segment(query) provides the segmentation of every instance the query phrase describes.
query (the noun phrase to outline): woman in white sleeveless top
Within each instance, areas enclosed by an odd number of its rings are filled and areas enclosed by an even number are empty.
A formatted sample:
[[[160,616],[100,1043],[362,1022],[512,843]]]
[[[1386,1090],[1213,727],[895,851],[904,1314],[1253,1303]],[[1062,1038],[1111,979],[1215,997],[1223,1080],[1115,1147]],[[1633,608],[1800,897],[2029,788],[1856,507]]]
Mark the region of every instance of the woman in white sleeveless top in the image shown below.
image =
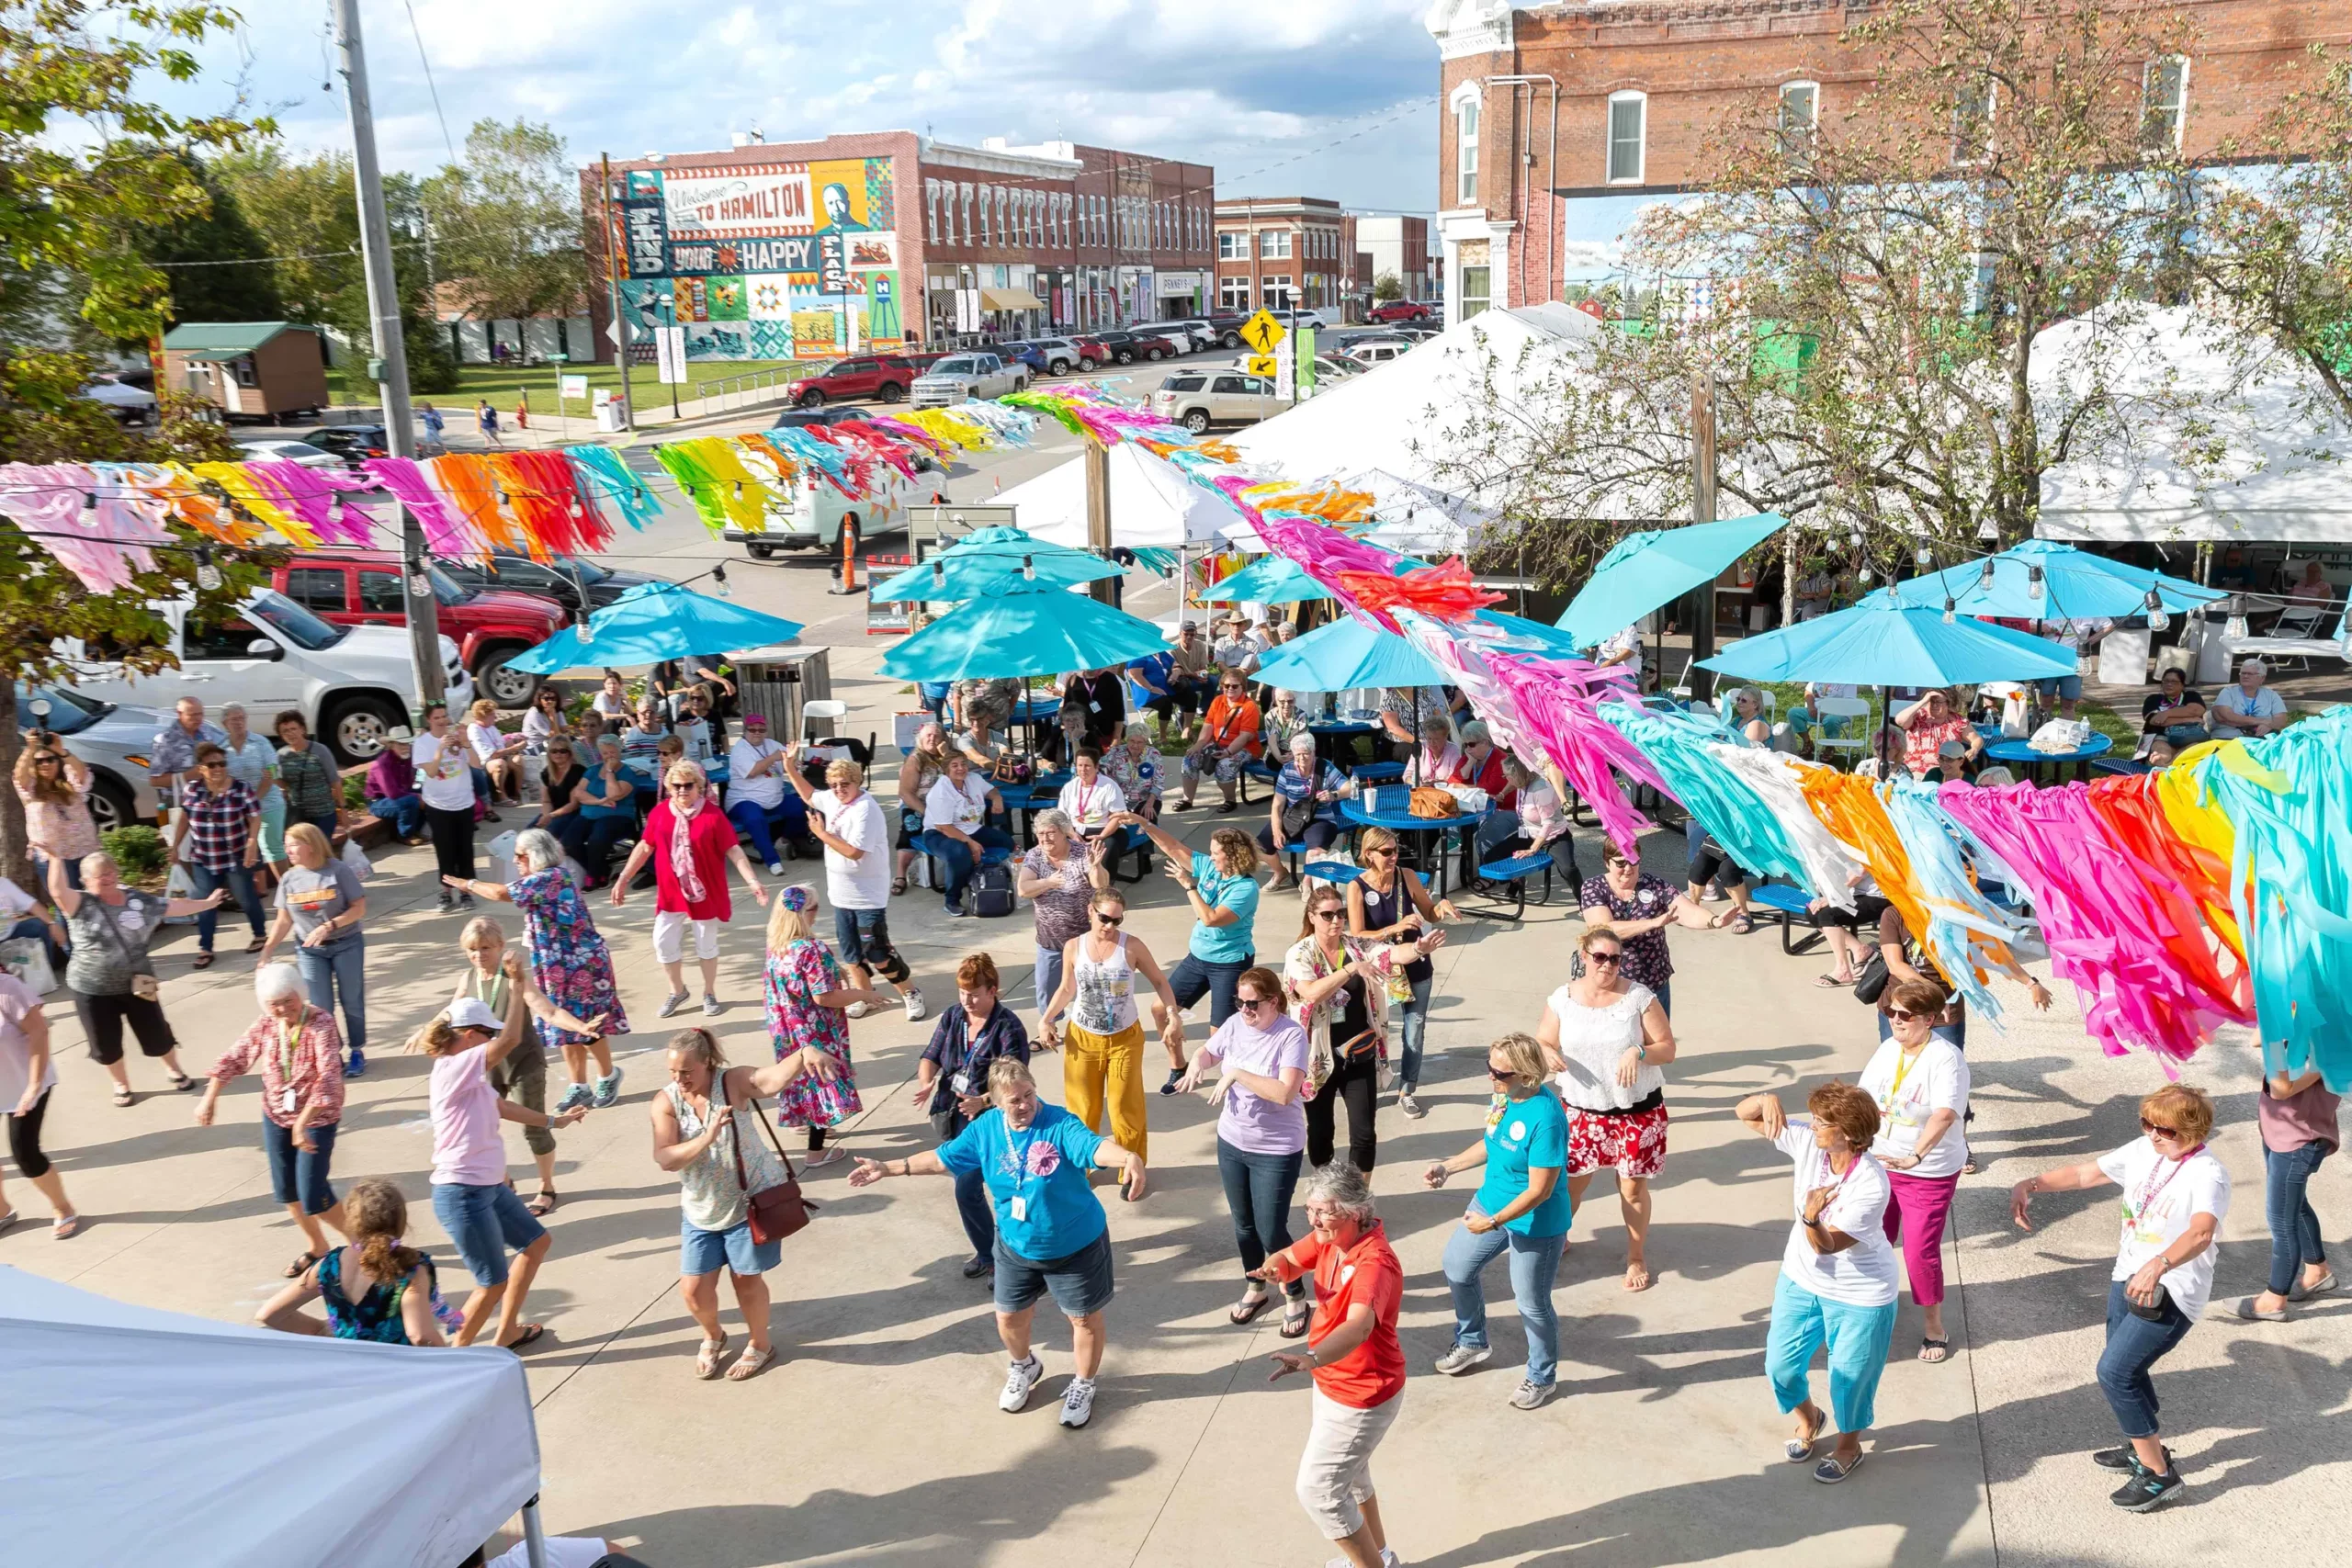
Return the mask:
[[[1182,1057],[1183,1020],[1166,976],[1143,941],[1120,930],[1127,910],[1124,896],[1116,887],[1098,888],[1089,905],[1089,929],[1063,945],[1060,978],[1040,1018],[1040,1033],[1046,1049],[1068,1048],[1064,1077],[1065,1108],[1092,1131],[1102,1134],[1106,1108],[1113,1142],[1143,1156],[1147,1151],[1146,1101],[1141,1066],[1146,1043],[1135,996],[1138,976],[1156,991],[1155,1022],[1172,1055]],[[1070,1018],[1066,1029],[1056,1025],[1066,1010]]]

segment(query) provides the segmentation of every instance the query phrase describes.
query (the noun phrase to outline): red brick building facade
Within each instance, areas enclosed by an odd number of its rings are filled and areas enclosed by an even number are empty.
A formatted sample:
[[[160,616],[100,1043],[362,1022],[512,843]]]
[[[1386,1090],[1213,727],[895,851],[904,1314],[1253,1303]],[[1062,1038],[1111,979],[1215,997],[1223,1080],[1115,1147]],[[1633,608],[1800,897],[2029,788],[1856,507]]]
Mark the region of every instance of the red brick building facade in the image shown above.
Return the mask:
[[[1577,283],[1610,275],[1621,236],[1642,205],[1703,184],[1702,148],[1726,117],[1780,110],[1802,125],[1849,112],[1875,82],[1874,61],[1839,40],[1868,8],[1837,0],[1623,0],[1514,7],[1506,0],[1436,0],[1427,21],[1441,48],[1442,104],[1438,211],[1449,320],[1487,308],[1572,297]],[[2230,138],[2245,138],[2294,82],[2309,80],[2309,46],[2352,41],[2352,10],[2340,0],[2178,0],[2195,39],[2184,62],[2150,63],[2149,101],[2173,117],[2180,148],[2192,159],[2209,158]]]
[[[1216,292],[1211,305],[1225,310],[1344,306],[1358,290],[1355,220],[1326,198],[1295,197],[1227,197],[1215,205]]]

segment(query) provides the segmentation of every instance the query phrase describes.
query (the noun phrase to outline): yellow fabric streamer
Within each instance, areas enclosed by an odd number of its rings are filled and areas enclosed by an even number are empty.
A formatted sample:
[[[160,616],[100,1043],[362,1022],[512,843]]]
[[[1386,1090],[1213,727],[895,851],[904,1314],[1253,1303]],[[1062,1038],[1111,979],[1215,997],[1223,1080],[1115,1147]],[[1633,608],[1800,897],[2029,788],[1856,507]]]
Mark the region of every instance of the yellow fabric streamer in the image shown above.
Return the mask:
[[[286,513],[266,496],[240,462],[209,462],[194,465],[191,471],[200,479],[217,483],[254,518],[300,548],[318,548],[320,542],[313,532],[299,519]]]
[[[160,465],[162,473],[125,470],[122,482],[154,497],[169,513],[173,519],[222,544],[240,548],[250,547],[261,539],[265,531],[261,526],[236,517],[200,487],[200,476],[177,462]]]
[[[736,441],[724,437],[698,437],[684,444],[695,460],[720,484],[715,500],[731,522],[749,532],[764,532],[766,505],[772,503],[781,509],[786,500],[771,487],[773,482],[747,467]]]

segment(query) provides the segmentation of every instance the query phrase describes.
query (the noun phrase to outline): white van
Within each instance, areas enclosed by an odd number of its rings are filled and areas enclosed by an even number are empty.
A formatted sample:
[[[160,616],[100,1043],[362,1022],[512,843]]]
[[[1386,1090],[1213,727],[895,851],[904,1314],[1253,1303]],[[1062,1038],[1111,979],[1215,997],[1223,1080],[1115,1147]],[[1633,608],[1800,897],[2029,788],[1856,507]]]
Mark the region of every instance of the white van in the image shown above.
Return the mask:
[[[63,639],[56,647],[69,666],[62,685],[85,697],[168,711],[181,697],[197,697],[211,715],[230,702],[243,705],[255,732],[269,737],[277,713],[300,711],[312,734],[325,741],[345,765],[369,761],[381,750],[389,728],[415,723],[418,697],[410,668],[408,634],[404,626],[333,626],[275,590],[259,589],[234,610],[197,619],[192,600],[156,602],[148,606],[165,620],[177,667],[141,675],[78,639]],[[473,684],[452,638],[440,638],[447,699],[454,714],[473,699]]]
[[[731,523],[723,529],[724,539],[743,544],[753,558],[769,559],[781,550],[816,550],[829,554],[837,553],[843,527],[851,529],[861,542],[906,528],[910,506],[929,500],[929,491],[911,483],[888,466],[878,464],[868,495],[855,499],[846,496],[828,479],[805,468],[783,488],[785,504],[764,509],[765,532],[753,534]]]

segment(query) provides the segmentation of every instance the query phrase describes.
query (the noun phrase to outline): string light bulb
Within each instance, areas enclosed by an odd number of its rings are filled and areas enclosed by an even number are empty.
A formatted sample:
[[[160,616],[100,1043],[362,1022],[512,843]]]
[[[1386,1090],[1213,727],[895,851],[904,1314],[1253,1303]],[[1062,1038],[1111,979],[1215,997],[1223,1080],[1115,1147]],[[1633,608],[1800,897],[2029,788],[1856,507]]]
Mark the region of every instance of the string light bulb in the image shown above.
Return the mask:
[[[2171,618],[2165,609],[2159,592],[2152,586],[2145,596],[2145,605],[2149,628],[2153,632],[2159,632],[2167,628]]]
[[[1932,566],[1933,557],[1930,548],[1923,543],[1916,547],[1914,556],[1916,564],[1924,569]]]
[[[713,567],[711,576],[720,596],[731,599],[731,590],[729,585],[725,564],[721,562]]]
[[[1980,576],[1980,587],[1984,592],[1989,592],[1994,589],[1996,579],[1996,558],[1988,557],[1984,560]]]
[[[2037,604],[2045,598],[2045,584],[2043,569],[2038,565],[2030,569],[2028,583],[2028,598]]]
[[[209,547],[199,545],[196,550],[197,569],[195,578],[198,587],[204,592],[217,592],[222,585],[223,578],[215,562],[213,553]]]
[[[1035,572],[1033,555],[1023,555],[1022,573],[1024,581],[1035,581]]]
[[[1952,625],[1956,623],[1956,601],[1948,592],[1944,604],[1942,614],[1942,620],[1944,625]]]
[[[1860,583],[1866,586],[1875,582],[1875,574],[1871,567],[1864,565],[1860,569],[1859,577]]]

